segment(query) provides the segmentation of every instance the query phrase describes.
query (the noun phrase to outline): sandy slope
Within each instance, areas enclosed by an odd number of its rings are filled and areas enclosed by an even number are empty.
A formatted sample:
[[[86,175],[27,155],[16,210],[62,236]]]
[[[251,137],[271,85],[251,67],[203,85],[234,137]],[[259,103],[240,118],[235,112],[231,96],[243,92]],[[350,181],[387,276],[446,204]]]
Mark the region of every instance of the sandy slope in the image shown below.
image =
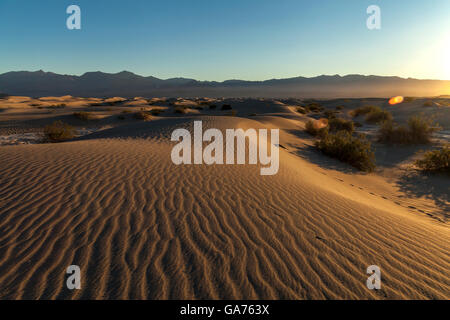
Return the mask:
[[[276,176],[261,176],[257,165],[174,166],[170,159],[171,144],[168,138],[174,127],[191,127],[192,119],[173,119],[141,123],[98,132],[82,140],[57,144],[7,146],[0,148],[0,289],[0,298],[109,298],[156,299],[175,298],[246,299],[367,298],[450,298],[450,235],[448,225],[412,212],[409,208],[380,195],[386,192],[382,184],[372,184],[369,177],[360,179],[320,167],[280,147],[280,170]],[[227,128],[268,126],[256,120],[222,117],[204,117],[204,127]],[[71,264],[80,265],[82,272],[82,290],[73,292],[65,289],[65,268]],[[365,287],[366,268],[374,263],[382,269],[382,290],[372,292]],[[288,145],[289,134],[283,133],[280,143]]]

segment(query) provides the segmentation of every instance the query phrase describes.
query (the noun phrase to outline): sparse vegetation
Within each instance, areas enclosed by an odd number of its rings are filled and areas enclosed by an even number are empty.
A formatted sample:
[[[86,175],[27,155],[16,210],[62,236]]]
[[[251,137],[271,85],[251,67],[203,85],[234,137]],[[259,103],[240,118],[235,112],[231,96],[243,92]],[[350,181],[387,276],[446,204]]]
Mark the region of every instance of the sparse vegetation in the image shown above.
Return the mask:
[[[350,113],[352,117],[357,117],[361,115],[365,115],[371,112],[375,112],[381,110],[381,108],[374,106],[369,106],[371,105],[367,106],[360,107],[351,111]]]
[[[407,126],[401,125],[397,125],[390,120],[383,123],[378,130],[378,141],[383,143],[396,144],[424,144],[429,143],[433,133],[439,130],[439,128],[431,119],[420,116],[412,116],[408,121]]]
[[[325,110],[323,113],[326,118],[328,119],[332,119],[336,118],[336,117],[339,112],[335,110]]]
[[[316,147],[325,154],[331,157],[336,158],[339,160],[347,163],[362,171],[371,172],[376,168],[374,152],[371,149],[371,144],[364,136],[360,135],[357,137],[353,137],[348,131],[340,131],[335,134],[328,134],[321,138],[321,140],[316,142]]]
[[[318,113],[323,111],[325,109],[319,103],[315,102],[311,102],[307,104],[306,109],[312,112]]]
[[[134,114],[134,117],[139,120],[143,120],[148,121],[146,120],[151,120],[151,116],[150,113],[149,113],[145,111],[139,111]]]
[[[162,109],[153,109],[149,112],[154,116],[158,116],[165,111]]]
[[[390,121],[392,120],[392,116],[390,112],[386,110],[383,110],[379,108],[376,109],[378,110],[373,110],[366,115],[365,120],[367,123],[376,124],[381,123],[386,121]]]
[[[310,121],[307,121],[305,126],[306,132],[313,136],[318,137],[323,137],[327,135],[328,133],[328,129],[325,125],[325,127],[318,128],[312,120],[308,120]]]
[[[331,132],[346,131],[350,133],[351,135],[354,131],[355,127],[353,121],[340,118],[334,118],[329,120],[328,125],[330,133]]]
[[[450,175],[450,145],[446,145],[440,149],[432,151],[426,152],[423,158],[414,163],[421,169],[425,171],[440,172],[444,172]]]
[[[78,112],[76,112],[72,114],[77,118],[81,120],[86,121],[93,119],[94,117],[91,113],[82,111]]]
[[[48,108],[62,108],[66,107],[66,104],[62,103],[60,104],[51,105],[45,106]]]
[[[307,114],[307,110],[303,107],[300,107],[300,106],[296,108],[296,111],[299,113],[303,114]]]
[[[187,112],[185,108],[181,107],[178,107],[174,109],[174,113],[182,114],[186,114]]]
[[[51,142],[60,142],[65,141],[71,139],[75,136],[75,131],[73,127],[61,121],[56,121],[51,124],[52,125],[47,125],[44,129],[44,133],[47,140]]]

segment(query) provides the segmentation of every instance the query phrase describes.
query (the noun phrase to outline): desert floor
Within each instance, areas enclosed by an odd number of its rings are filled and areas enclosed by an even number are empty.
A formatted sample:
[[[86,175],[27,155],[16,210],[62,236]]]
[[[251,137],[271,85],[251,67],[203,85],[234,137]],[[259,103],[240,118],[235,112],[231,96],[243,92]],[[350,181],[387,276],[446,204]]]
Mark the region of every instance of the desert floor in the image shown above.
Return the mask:
[[[318,153],[313,147],[314,139],[304,132],[305,121],[318,115],[301,115],[295,109],[303,102],[297,99],[225,99],[84,99],[67,96],[41,98],[11,97],[0,100],[0,299],[446,299],[450,299],[450,179],[445,176],[425,174],[415,169],[413,161],[420,156],[419,150],[432,149],[450,140],[450,99],[420,99],[387,108],[398,122],[405,122],[410,115],[421,113],[434,116],[442,128],[431,145],[415,147],[384,146],[374,142],[378,167],[374,173],[364,174],[347,165]],[[173,165],[170,155],[174,142],[169,141],[172,131],[178,127],[191,128],[194,120],[203,120],[203,128],[280,128],[280,168],[277,175],[261,177],[259,165]],[[64,143],[40,143],[40,135],[44,126],[59,119],[76,127],[80,136]],[[387,106],[387,99],[340,99],[319,102],[329,110],[342,105],[341,117],[349,117],[348,111],[363,105]],[[81,267],[81,290],[68,290],[66,268],[73,263]],[[366,268],[375,264],[381,268],[382,290],[368,290]],[[165,111],[147,121],[135,119],[133,114],[141,110],[161,109]],[[85,121],[75,118],[73,112],[90,111],[93,119]],[[360,130],[373,137],[374,128],[363,124]],[[186,107],[184,114],[174,113],[175,108]],[[231,104],[232,110],[221,110],[222,104]]]

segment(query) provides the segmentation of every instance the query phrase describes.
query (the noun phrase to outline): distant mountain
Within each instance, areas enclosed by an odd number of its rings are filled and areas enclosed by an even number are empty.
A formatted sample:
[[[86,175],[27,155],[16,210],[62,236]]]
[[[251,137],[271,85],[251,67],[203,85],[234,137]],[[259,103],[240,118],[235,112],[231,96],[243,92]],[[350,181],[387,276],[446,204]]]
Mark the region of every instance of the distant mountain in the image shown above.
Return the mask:
[[[109,97],[114,96],[133,97],[137,96],[152,97],[244,97],[301,97],[305,98],[360,97],[385,97],[397,95],[410,96],[434,96],[450,94],[450,81],[407,79],[395,77],[352,75],[324,75],[310,78],[300,77],[260,81],[228,80],[222,82],[210,81],[198,81],[194,79],[174,78],[163,80],[151,76],[145,77],[126,71],[113,74],[100,72],[88,72],[80,76],[57,74],[40,70],[35,72],[22,71],[5,73],[0,75],[0,93],[14,95],[23,95],[35,97],[69,95],[85,97]]]

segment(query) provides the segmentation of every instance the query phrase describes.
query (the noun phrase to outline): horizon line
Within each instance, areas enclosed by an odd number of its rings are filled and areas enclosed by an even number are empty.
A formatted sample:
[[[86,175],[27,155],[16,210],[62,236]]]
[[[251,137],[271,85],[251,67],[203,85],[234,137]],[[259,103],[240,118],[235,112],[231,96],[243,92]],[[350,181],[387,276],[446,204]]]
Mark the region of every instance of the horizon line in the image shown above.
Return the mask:
[[[301,75],[283,78],[274,78],[259,80],[249,80],[233,78],[227,79],[222,81],[216,80],[199,80],[194,78],[179,76],[172,77],[166,78],[159,78],[153,75],[144,75],[138,74],[132,71],[124,70],[117,72],[106,72],[98,70],[94,71],[86,71],[79,74],[59,73],[51,71],[45,71],[42,69],[33,71],[25,70],[13,70],[0,73],[1,76],[8,73],[19,72],[27,72],[34,73],[39,72],[57,74],[57,75],[72,76],[80,77],[86,74],[91,73],[101,73],[105,74],[114,75],[122,73],[130,73],[134,75],[146,78],[152,77],[160,80],[183,79],[190,80],[194,80],[200,82],[213,82],[222,83],[228,81],[235,81],[258,82],[262,82],[274,80],[285,80],[289,79],[302,78],[309,79],[321,77],[335,77],[337,76],[342,78],[350,76],[378,77],[390,78],[394,78],[394,77],[406,80],[436,81],[450,81],[450,79],[437,79],[405,77],[394,75],[382,75],[368,74],[350,73],[342,75],[340,74],[322,74],[311,76],[303,76]]]

